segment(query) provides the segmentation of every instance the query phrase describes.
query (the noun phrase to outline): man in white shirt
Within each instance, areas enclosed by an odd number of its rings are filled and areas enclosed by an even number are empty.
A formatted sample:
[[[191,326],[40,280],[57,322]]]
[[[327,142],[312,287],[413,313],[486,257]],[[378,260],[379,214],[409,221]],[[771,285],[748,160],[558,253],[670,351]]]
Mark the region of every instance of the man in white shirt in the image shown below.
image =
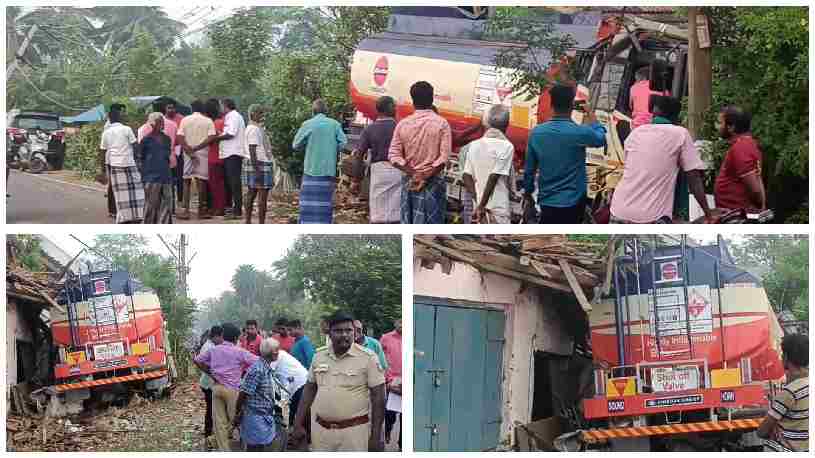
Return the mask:
[[[510,224],[510,177],[514,152],[514,145],[506,138],[505,133],[509,126],[510,114],[508,109],[502,105],[493,105],[484,116],[484,123],[488,130],[481,139],[471,142],[468,149],[463,178],[464,186],[473,196],[476,206],[473,215],[473,222],[477,223],[482,222],[504,224]]]
[[[232,202],[226,202],[232,205],[232,213],[229,219],[239,219],[242,215],[242,194],[241,179],[243,160],[248,158],[248,151],[244,148],[245,134],[245,121],[236,108],[235,102],[230,99],[224,99],[223,104],[226,111],[224,118],[224,129],[222,134],[214,139],[219,142],[219,158],[224,161],[226,184],[232,198]]]
[[[208,117],[202,114],[205,108],[203,102],[196,100],[191,103],[193,113],[182,120],[177,133],[179,143],[185,155],[188,166],[184,172],[184,186],[182,207],[185,211],[177,218],[182,219],[189,219],[190,203],[192,188],[192,180],[196,179],[198,190],[198,219],[207,219],[211,218],[207,210],[208,151],[206,148],[195,150],[198,145],[205,143],[216,137],[214,122]]]
[[[116,215],[116,204],[114,199],[110,180],[109,161],[106,150],[104,154],[100,154],[100,163],[101,171],[96,180],[101,183],[107,185],[107,202],[109,214],[110,217],[115,219]],[[115,103],[110,106],[110,111],[122,111],[126,108],[123,104]],[[106,120],[102,131],[109,129],[111,123],[110,120]]]
[[[270,142],[263,126],[265,114],[264,109],[259,105],[250,105],[248,113],[251,122],[245,131],[246,138],[244,146],[250,158],[244,162],[243,184],[247,186],[248,190],[245,212],[245,224],[251,224],[255,196],[258,196],[258,224],[264,224],[265,220],[269,190],[274,186],[274,167]]]
[[[144,217],[145,196],[143,182],[135,161],[134,152],[137,147],[137,138],[130,127],[121,123],[121,111],[112,109],[109,114],[110,125],[102,134],[100,145],[100,151],[104,152],[108,166],[111,189],[115,202],[117,223],[139,223]]]

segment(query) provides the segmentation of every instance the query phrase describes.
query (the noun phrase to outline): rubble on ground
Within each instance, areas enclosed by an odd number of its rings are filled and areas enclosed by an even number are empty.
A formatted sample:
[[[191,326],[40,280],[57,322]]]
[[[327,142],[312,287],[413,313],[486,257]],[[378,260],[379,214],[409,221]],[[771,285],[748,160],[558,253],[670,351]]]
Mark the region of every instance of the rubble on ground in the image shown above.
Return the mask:
[[[82,451],[187,451],[202,450],[203,439],[202,430],[205,405],[202,393],[196,382],[184,382],[163,399],[147,400],[136,394],[125,407],[110,407],[99,410],[89,409],[80,414],[65,418],[53,418],[42,416],[24,416],[9,414],[7,420],[7,451],[55,451],[59,452]]]

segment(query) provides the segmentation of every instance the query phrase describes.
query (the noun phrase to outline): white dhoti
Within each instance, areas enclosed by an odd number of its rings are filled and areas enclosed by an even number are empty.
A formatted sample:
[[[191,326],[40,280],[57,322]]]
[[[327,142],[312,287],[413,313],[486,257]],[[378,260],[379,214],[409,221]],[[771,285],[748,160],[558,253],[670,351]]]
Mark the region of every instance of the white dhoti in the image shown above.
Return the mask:
[[[396,168],[387,161],[380,161],[371,165],[370,180],[370,193],[369,197],[370,207],[370,223],[391,223],[398,224],[400,221],[400,207],[402,172]]]

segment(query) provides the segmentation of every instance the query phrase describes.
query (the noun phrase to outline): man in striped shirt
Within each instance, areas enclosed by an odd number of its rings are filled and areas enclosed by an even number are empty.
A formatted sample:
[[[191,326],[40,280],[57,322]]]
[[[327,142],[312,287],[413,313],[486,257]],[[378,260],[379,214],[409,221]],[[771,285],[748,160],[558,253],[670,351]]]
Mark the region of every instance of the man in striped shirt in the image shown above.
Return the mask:
[[[807,336],[799,334],[792,334],[784,337],[781,344],[787,383],[771,402],[768,414],[758,430],[758,435],[765,440],[764,451],[795,452],[808,451],[808,354],[809,346]]]

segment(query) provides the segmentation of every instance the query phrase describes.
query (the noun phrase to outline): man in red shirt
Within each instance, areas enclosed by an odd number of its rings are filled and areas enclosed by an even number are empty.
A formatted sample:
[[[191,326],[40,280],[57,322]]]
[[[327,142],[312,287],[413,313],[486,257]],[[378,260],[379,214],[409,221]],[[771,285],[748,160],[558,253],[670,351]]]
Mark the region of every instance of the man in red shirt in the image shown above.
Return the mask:
[[[289,327],[289,323],[287,319],[282,318],[275,321],[275,330],[272,335],[280,344],[280,348],[289,353],[291,352],[291,349],[295,342],[294,336],[289,335],[288,329]]]
[[[242,348],[247,350],[257,356],[261,355],[259,350],[262,339],[258,332],[257,320],[247,320],[245,324],[245,334],[240,338],[239,345]]]
[[[751,114],[738,106],[725,106],[719,114],[718,125],[720,135],[730,143],[730,147],[726,154],[715,182],[714,196],[717,208],[730,209],[755,209],[762,210],[766,208],[766,194],[762,179],[761,165],[762,161],[762,154],[757,143],[751,134]]]
[[[388,391],[393,392],[401,396],[402,394],[402,323],[401,318],[394,321],[394,330],[381,336],[380,341],[388,363],[388,368],[385,375]],[[393,411],[386,411],[385,421],[386,437],[387,442],[391,443],[391,434],[397,418],[397,412]],[[401,431],[400,429],[399,444],[401,450]]]

